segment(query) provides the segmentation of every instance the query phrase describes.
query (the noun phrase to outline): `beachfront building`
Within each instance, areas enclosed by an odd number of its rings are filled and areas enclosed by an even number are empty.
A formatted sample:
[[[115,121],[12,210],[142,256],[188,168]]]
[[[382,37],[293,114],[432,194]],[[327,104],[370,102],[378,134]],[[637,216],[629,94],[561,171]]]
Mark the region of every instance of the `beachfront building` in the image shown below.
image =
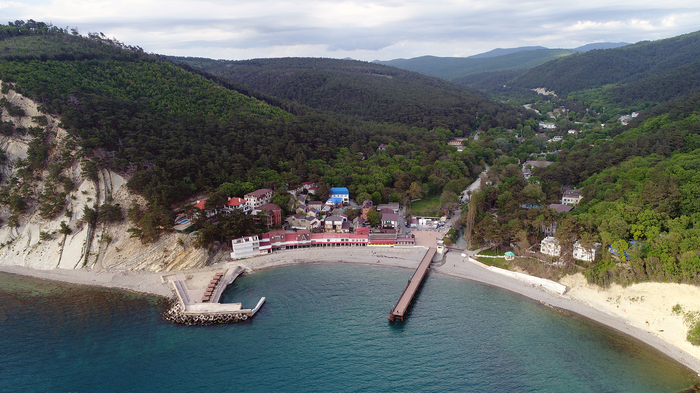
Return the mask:
[[[583,197],[581,191],[582,190],[572,189],[568,189],[570,190],[565,190],[562,197],[562,204],[575,206],[581,201]]]
[[[248,204],[251,209],[256,209],[265,204],[269,203],[273,195],[273,190],[269,189],[257,189],[259,190],[243,195]]]
[[[589,262],[593,262],[595,260],[597,252],[601,245],[602,244],[596,243],[592,246],[594,247],[587,248],[582,245],[578,242],[575,242],[573,250],[573,257],[578,260]]]
[[[332,187],[330,193],[330,197],[331,199],[336,198],[340,198],[342,201],[342,203],[349,203],[349,190],[345,187]]]
[[[260,254],[260,241],[257,235],[252,236],[248,236],[235,239],[232,240],[232,247],[231,258],[234,260],[255,256]]]
[[[541,253],[553,257],[559,257],[561,254],[561,247],[558,240],[551,236],[549,236],[544,238],[541,242],[540,249]]]

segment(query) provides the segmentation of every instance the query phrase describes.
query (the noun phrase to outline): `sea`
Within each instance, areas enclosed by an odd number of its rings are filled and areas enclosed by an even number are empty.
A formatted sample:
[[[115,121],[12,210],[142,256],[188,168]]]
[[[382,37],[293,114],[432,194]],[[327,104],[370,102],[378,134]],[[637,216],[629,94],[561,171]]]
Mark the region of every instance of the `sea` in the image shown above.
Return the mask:
[[[509,292],[470,281],[429,273],[404,322],[390,322],[387,317],[413,272],[408,269],[340,263],[311,263],[267,269],[239,277],[225,292],[221,302],[235,302],[251,309],[263,295],[268,301],[251,320],[226,325],[186,326],[169,323],[160,317],[169,304],[161,298],[117,290],[66,284],[0,273],[0,392],[469,392],[682,392],[700,383],[697,374],[641,342],[586,319],[567,314]]]

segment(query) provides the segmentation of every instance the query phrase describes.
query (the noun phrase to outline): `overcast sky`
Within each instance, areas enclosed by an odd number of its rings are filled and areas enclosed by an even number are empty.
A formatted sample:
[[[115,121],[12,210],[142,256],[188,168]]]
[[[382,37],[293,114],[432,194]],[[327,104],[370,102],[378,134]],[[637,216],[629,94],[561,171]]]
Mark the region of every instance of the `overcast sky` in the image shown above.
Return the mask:
[[[77,27],[79,33],[102,32],[129,45],[139,46],[148,52],[170,55],[193,56],[220,59],[243,59],[287,56],[350,58],[368,61],[415,57],[425,55],[465,57],[498,48],[540,45],[551,48],[572,48],[594,42],[634,42],[660,39],[700,30],[700,0],[636,0],[632,1],[574,0],[565,1],[447,0],[415,1],[411,0],[357,1],[298,0],[292,1],[268,0],[193,1],[181,0],[146,0],[0,1],[0,23],[29,18],[62,27]]]

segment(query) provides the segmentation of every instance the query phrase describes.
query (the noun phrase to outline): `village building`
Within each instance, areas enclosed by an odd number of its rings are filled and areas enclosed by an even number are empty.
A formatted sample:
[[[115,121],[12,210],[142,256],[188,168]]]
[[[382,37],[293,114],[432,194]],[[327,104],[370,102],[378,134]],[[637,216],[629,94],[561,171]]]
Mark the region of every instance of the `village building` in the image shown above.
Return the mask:
[[[389,202],[391,203],[377,205],[377,210],[381,212],[384,209],[390,209],[394,212],[392,213],[398,214],[400,206],[398,202]]]
[[[306,215],[302,213],[298,213],[287,217],[287,222],[291,228],[296,229],[302,230],[303,229],[311,231],[314,230],[318,230],[321,226],[321,221],[316,218],[315,214],[310,214]]]
[[[530,160],[526,161],[522,164],[522,168],[521,170],[522,174],[525,179],[529,179],[533,174],[532,169],[536,167],[539,168],[543,168],[553,164],[553,162],[547,161],[536,161]]]
[[[261,206],[269,203],[273,195],[273,190],[267,189],[259,189],[255,191],[244,195],[244,197],[251,209],[257,209]]]
[[[242,198],[237,197],[233,197],[228,199],[228,201],[224,204],[223,209],[226,212],[231,212],[236,209],[240,210],[247,214],[251,212],[251,209],[246,200]]]
[[[398,214],[391,213],[389,214],[382,214],[381,222],[383,228],[391,228],[396,229],[398,226],[399,218]]]
[[[595,260],[597,252],[601,245],[602,244],[596,243],[591,247],[587,249],[579,242],[575,242],[573,250],[573,257],[578,260],[589,262],[593,262]]]
[[[548,236],[541,241],[540,248],[541,253],[553,257],[559,257],[561,254],[561,247],[558,240],[552,236]]]
[[[282,224],[282,211],[281,207],[275,204],[269,203],[263,205],[256,209],[254,209],[252,213],[255,215],[254,219],[256,223],[262,218],[264,222],[268,228]]]
[[[551,204],[548,206],[552,209],[553,209],[559,213],[568,212],[572,210],[573,210],[573,206],[562,204]]]
[[[363,202],[361,210],[361,216],[364,221],[368,221],[367,213],[373,209],[373,202],[368,199]]]
[[[448,145],[456,147],[458,151],[459,152],[464,151],[465,147],[462,142],[466,140],[468,140],[468,138],[464,137],[458,137],[448,141]]]
[[[212,217],[218,213],[218,211],[215,207],[211,207],[211,205],[208,209],[206,206],[206,200],[197,200],[194,206],[194,208],[204,211],[207,217]]]
[[[324,223],[324,228],[325,232],[331,233],[335,232],[336,233],[349,233],[349,223],[346,216],[330,216],[325,218]]]
[[[583,197],[581,191],[582,190],[571,189],[569,190],[565,190],[562,197],[562,204],[575,206],[581,201]]]

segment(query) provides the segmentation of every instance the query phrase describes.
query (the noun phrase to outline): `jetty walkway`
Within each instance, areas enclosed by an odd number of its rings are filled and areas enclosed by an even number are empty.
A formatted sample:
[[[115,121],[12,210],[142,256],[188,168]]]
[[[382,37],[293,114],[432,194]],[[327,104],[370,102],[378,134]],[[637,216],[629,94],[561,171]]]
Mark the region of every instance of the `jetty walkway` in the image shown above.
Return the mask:
[[[245,270],[240,266],[236,266],[223,272],[214,273],[206,288],[190,288],[187,284],[188,277],[181,274],[162,276],[162,280],[170,283],[176,294],[178,302],[164,316],[175,323],[194,324],[225,323],[245,320],[255,315],[265,301],[265,297],[261,298],[254,309],[243,309],[241,303],[219,303],[220,298],[227,286],[231,284]],[[193,274],[203,275],[212,273],[202,272]]]
[[[391,321],[398,319],[402,321],[407,310],[413,299],[418,288],[422,282],[424,277],[437,250],[435,247],[430,247],[405,288],[401,296],[390,314],[389,319]]]

